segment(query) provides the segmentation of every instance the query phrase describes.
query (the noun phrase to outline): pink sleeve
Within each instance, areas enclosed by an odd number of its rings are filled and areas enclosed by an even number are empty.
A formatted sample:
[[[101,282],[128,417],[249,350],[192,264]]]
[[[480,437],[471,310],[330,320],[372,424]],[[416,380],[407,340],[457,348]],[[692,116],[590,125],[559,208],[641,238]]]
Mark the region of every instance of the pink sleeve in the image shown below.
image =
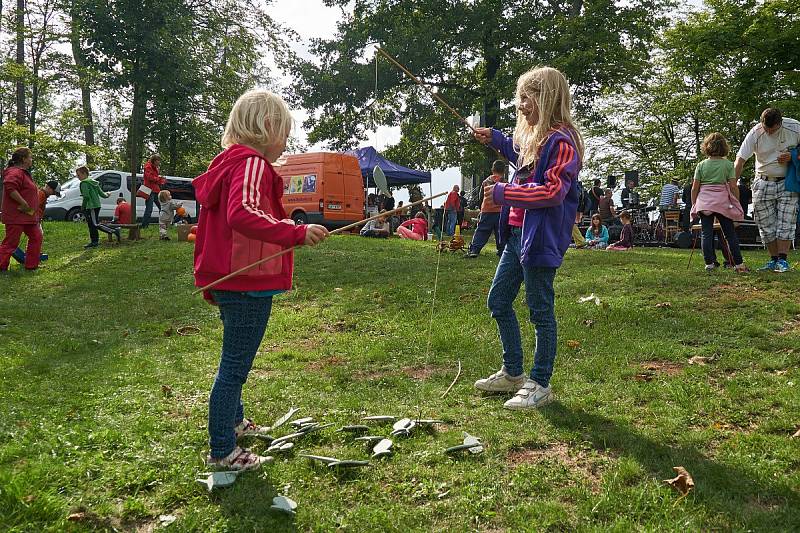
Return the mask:
[[[250,157],[235,169],[230,183],[227,216],[228,223],[232,229],[250,238],[287,247],[304,244],[306,232],[306,225],[296,226],[289,221],[276,218],[272,213],[266,212],[260,207],[260,200],[262,195],[269,195],[272,184],[272,180],[266,169],[266,161],[257,157]]]

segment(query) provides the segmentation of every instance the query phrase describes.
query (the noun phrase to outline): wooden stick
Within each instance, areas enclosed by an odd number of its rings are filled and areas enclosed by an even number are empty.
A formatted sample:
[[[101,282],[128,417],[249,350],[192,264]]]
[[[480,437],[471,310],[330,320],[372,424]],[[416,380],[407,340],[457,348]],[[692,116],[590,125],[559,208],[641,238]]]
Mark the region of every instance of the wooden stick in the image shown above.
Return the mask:
[[[450,385],[447,389],[440,397],[440,399],[443,399],[450,391],[456,383],[459,378],[461,374],[462,369],[461,362],[462,361],[458,360],[458,368],[457,373],[454,379]]]
[[[379,46],[376,46],[376,51],[382,55],[403,72],[412,80],[421,87],[436,100],[440,103],[464,124],[474,133],[477,133],[476,128],[471,124],[441,97],[430,89],[418,78],[410,71],[387,52]],[[501,159],[508,160],[499,150],[490,144],[486,145],[493,150]]]
[[[193,295],[209,290],[221,283],[250,270],[266,262],[281,256],[298,248],[303,245],[296,245],[291,247],[257,261],[225,276],[211,283],[192,292]],[[410,207],[424,203],[445,195],[450,193],[446,191],[409,204],[399,208],[372,216],[362,220],[331,231],[330,234],[338,234],[381,217],[386,217],[405,210]]]

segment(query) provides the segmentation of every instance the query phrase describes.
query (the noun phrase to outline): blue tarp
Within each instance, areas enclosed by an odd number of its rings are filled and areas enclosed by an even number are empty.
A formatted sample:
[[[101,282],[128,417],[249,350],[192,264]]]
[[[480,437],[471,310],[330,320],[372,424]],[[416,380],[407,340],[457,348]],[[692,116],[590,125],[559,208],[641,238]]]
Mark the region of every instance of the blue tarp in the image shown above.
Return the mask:
[[[386,176],[389,187],[397,187],[412,184],[431,183],[431,173],[407,168],[383,158],[372,146],[352,150],[346,153],[354,156],[358,159],[362,174],[364,178],[365,187],[376,187],[372,177],[375,166],[380,166]]]

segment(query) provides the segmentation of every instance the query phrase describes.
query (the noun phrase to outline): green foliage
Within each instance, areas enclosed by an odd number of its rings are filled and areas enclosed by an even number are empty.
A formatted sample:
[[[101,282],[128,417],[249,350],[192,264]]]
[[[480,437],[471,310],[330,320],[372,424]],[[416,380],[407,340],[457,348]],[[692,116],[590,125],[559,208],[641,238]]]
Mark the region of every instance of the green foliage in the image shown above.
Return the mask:
[[[594,98],[604,90],[616,90],[646,67],[650,44],[664,21],[662,11],[670,3],[654,0],[624,4],[607,0],[535,2],[489,0],[470,2],[432,0],[414,1],[359,1],[339,26],[339,34],[332,40],[315,40],[312,49],[321,62],[298,61],[291,70],[298,81],[291,92],[294,103],[318,111],[307,122],[311,142],[325,141],[334,149],[350,148],[366,137],[366,131],[380,125],[400,125],[402,141],[390,150],[390,156],[405,164],[428,168],[461,165],[464,173],[485,175],[494,154],[482,148],[470,147],[471,139],[463,126],[385,60],[379,60],[377,67],[364,58],[372,55],[367,43],[377,41],[465,116],[479,113],[482,123],[509,129],[515,120],[513,97],[516,80],[521,73],[541,63],[563,69],[575,89],[577,107],[590,117]],[[345,7],[349,2],[333,0],[329,4]]]

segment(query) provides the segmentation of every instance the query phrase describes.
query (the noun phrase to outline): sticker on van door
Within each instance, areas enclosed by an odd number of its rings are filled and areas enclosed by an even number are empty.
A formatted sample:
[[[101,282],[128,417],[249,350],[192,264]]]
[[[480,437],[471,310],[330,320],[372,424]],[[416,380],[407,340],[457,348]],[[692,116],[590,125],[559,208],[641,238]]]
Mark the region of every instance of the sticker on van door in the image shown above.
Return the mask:
[[[284,194],[316,193],[317,176],[313,173],[312,175],[298,176],[293,176],[284,179]]]

